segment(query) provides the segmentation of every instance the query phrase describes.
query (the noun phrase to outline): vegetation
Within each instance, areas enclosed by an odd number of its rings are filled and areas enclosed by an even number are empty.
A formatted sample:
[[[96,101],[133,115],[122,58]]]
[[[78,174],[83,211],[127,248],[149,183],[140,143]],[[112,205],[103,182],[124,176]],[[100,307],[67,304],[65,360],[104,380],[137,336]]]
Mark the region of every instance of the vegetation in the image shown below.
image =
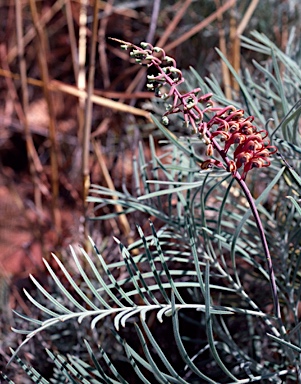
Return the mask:
[[[106,244],[91,239],[84,246],[70,247],[70,253],[43,259],[49,276],[42,284],[37,277],[30,277],[35,289],[23,291],[33,310],[30,316],[15,310],[17,322],[14,331],[26,337],[12,353],[10,364],[18,364],[33,382],[46,383],[204,383],[295,383],[301,381],[300,362],[301,343],[300,322],[300,218],[299,192],[301,184],[300,167],[301,144],[299,127],[301,70],[297,64],[299,53],[293,31],[285,54],[264,33],[255,32],[249,37],[241,37],[241,45],[261,58],[239,75],[222,50],[216,50],[232,77],[232,92],[224,91],[217,76],[202,77],[194,68],[186,71],[179,69],[174,58],[167,55],[163,49],[147,42],[139,44],[112,39],[117,48],[121,44],[131,58],[146,68],[147,88],[158,97],[153,100],[151,121],[157,126],[146,140],[140,140],[137,153],[133,158],[132,189],[124,182],[117,186],[92,184],[87,192],[87,164],[83,158],[83,196],[89,194],[84,210],[87,215],[89,206],[93,206],[92,222],[96,224],[115,219],[128,235],[126,241],[115,238],[115,247],[120,253],[120,259],[110,245],[114,258],[110,259]],[[26,362],[26,352],[36,338],[42,346],[34,351],[36,358],[34,368]],[[90,120],[93,73],[91,68],[86,111]],[[149,118],[149,112],[128,107],[130,111]],[[137,226],[136,235],[128,230],[133,221]],[[9,374],[5,371],[1,376],[10,383]],[[102,154],[96,144],[94,149],[101,159]]]

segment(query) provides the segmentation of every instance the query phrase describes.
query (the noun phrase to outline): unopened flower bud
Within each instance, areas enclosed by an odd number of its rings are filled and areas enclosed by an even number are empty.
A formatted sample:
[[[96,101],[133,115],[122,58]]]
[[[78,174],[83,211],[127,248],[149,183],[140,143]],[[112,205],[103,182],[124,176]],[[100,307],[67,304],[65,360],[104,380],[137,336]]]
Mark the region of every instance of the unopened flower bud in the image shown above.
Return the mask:
[[[201,164],[201,169],[208,169],[213,167],[214,166],[219,167],[223,167],[222,163],[220,161],[212,159],[209,159],[205,161]]]
[[[231,173],[235,173],[237,169],[235,162],[232,160],[231,159],[229,166],[229,170]]]
[[[145,42],[141,42],[140,44],[142,48],[147,49],[149,46],[149,44]]]
[[[208,156],[212,156],[213,154],[213,146],[211,143],[207,145],[206,154]]]
[[[205,135],[207,134],[200,134],[199,137],[201,137],[202,142],[207,145],[211,144],[211,140]]]
[[[155,95],[156,97],[160,97],[161,95],[161,93],[158,87],[156,88],[155,89]]]
[[[211,159],[204,161],[201,165],[201,169],[208,169],[213,167],[213,164],[212,159]]]
[[[162,118],[162,124],[166,126],[169,124],[169,121],[168,117],[164,116]]]
[[[170,97],[167,93],[163,93],[165,94],[162,94],[161,99],[166,100]]]
[[[154,58],[155,57],[151,55],[147,55],[144,59],[148,61],[152,61]]]

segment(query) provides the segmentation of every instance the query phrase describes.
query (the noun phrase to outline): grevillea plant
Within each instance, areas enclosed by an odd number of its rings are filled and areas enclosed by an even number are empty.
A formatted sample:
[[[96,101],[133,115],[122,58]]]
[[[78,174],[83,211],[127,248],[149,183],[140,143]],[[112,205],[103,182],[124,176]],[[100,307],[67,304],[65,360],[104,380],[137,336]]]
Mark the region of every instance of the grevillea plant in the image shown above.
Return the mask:
[[[265,80],[256,89],[258,74],[248,77],[246,82],[236,75],[245,98],[261,125],[272,115],[276,126],[270,136],[282,157],[270,164],[275,147],[270,144],[267,132],[256,127],[255,120],[241,109],[227,104],[226,98],[209,78],[206,84],[192,68],[196,82],[187,93],[182,91],[187,85],[173,58],[168,57],[163,50],[145,43],[139,46],[119,41],[138,63],[150,66],[147,87],[165,101],[167,108],[162,123],[153,115],[153,120],[169,141],[167,147],[156,149],[153,137],[149,137],[149,151],[147,157],[141,142],[133,160],[133,189],[121,191],[94,184],[87,200],[95,206],[94,220],[112,220],[125,214],[138,225],[138,236],[127,246],[117,239],[115,248],[91,239],[91,253],[80,247],[73,248],[66,258],[54,256],[44,264],[49,273],[46,288],[32,275],[33,290],[23,292],[33,309],[31,316],[16,312],[14,332],[25,337],[12,352],[11,370],[17,362],[34,383],[50,383],[43,374],[46,360],[55,364],[51,383],[164,383],[188,384],[193,383],[246,383],[255,382],[279,384],[301,382],[301,331],[300,314],[301,276],[299,272],[301,263],[301,209],[299,204],[301,151],[299,127],[301,90],[301,71],[296,61],[281,52],[265,36],[257,35],[261,44],[247,40],[249,46],[271,56],[273,66],[267,69],[256,64]],[[199,155],[193,146],[199,140],[177,138],[166,126],[172,114],[177,115],[207,149]],[[254,180],[261,178],[263,173],[267,175],[256,201],[252,195]],[[35,347],[36,360],[28,366],[19,352],[25,352]],[[224,108],[213,104],[211,93],[202,94],[198,86],[205,90],[208,84]],[[266,295],[267,282],[271,283],[276,321],[271,315],[270,295]],[[276,288],[270,251],[273,257],[277,280]],[[285,70],[285,76],[279,76],[279,62]],[[0,372],[0,377],[12,384],[7,374]],[[46,348],[47,355],[40,357],[41,345]],[[115,212],[110,209],[117,204],[123,208]],[[269,274],[265,270],[264,248]],[[277,290],[281,304],[281,317],[278,303]],[[145,217],[150,218],[150,226],[146,225]]]
[[[169,123],[168,115],[183,113],[186,128],[191,128],[193,134],[197,134],[207,147],[206,153],[210,158],[201,164],[201,169],[207,169],[213,166],[221,167],[231,172],[236,179],[244,180],[251,169],[256,168],[268,167],[271,162],[270,156],[277,151],[276,147],[269,145],[267,130],[260,130],[253,124],[254,116],[245,116],[244,110],[235,108],[232,104],[226,107],[213,106],[212,93],[200,95],[201,89],[197,88],[183,95],[178,88],[185,80],[174,59],[166,55],[164,49],[142,42],[140,47],[126,42],[113,39],[122,43],[122,48],[126,49],[131,48],[130,56],[139,64],[153,67],[157,70],[157,75],[148,75],[147,88],[155,91],[155,95],[165,100],[170,100],[162,120],[165,125]],[[215,152],[219,154],[222,160],[213,159]],[[229,151],[233,147],[233,160],[229,156]],[[162,94],[160,89],[167,86],[169,88]],[[207,122],[204,118],[205,114],[211,116]],[[243,167],[242,175],[237,171]],[[204,103],[205,107],[201,108]]]
[[[186,127],[191,129],[191,133],[197,135],[206,146],[206,154],[208,158],[200,166],[203,170],[214,167],[219,167],[229,171],[238,182],[244,192],[254,216],[266,257],[274,303],[274,314],[280,320],[280,310],[272,262],[263,227],[253,198],[245,181],[247,174],[253,169],[268,167],[271,163],[271,155],[277,151],[276,147],[271,145],[266,130],[258,129],[254,123],[254,116],[246,116],[244,109],[238,109],[231,105],[224,107],[215,106],[212,100],[212,93],[202,94],[200,87],[183,94],[179,86],[185,81],[182,71],[178,69],[175,59],[167,55],[163,49],[142,41],[139,46],[117,39],[113,39],[121,44],[121,49],[130,50],[129,54],[138,64],[150,67],[155,74],[147,75],[147,88],[154,91],[156,96],[167,102],[166,111],[162,118],[162,123],[168,126],[169,120],[168,116],[174,114],[182,114],[184,118],[184,123]]]

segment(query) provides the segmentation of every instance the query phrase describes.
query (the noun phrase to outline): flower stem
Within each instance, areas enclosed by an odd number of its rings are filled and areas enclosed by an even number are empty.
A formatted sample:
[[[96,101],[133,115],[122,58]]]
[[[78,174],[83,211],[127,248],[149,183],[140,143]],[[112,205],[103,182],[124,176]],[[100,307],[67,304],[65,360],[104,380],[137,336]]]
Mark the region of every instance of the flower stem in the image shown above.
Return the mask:
[[[192,133],[197,133],[207,146],[207,155],[211,158],[204,162],[202,168],[206,169],[213,164],[220,166],[229,171],[239,184],[243,191],[253,214],[259,233],[266,259],[271,287],[274,306],[274,313],[277,319],[281,320],[280,309],[274,272],[270,253],[263,226],[254,200],[249,189],[244,181],[249,171],[253,168],[269,167],[270,163],[269,156],[278,150],[264,140],[267,136],[267,131],[260,131],[252,124],[254,116],[243,117],[244,111],[231,106],[225,108],[213,107],[213,103],[209,102],[212,94],[208,94],[198,97],[199,87],[185,94],[181,93],[177,87],[185,81],[181,71],[176,66],[176,60],[166,55],[162,48],[154,47],[148,43],[141,43],[142,48],[132,44],[116,39],[112,39],[121,43],[124,49],[131,48],[130,56],[134,58],[138,64],[156,67],[158,72],[156,76],[148,75],[148,89],[158,90],[157,95],[165,100],[172,99],[171,103],[167,107],[167,111],[164,115],[165,124],[168,124],[167,114],[183,113],[186,126],[192,126]],[[214,150],[218,152],[224,163],[211,159]],[[168,93],[161,95],[159,88],[167,83],[169,87]],[[214,116],[207,122],[203,121],[206,112],[215,112]],[[235,147],[232,161],[227,155],[228,150],[231,145]],[[197,104],[207,103],[206,107],[202,110]],[[222,135],[222,140],[218,141],[214,138],[218,135]],[[236,170],[243,166],[242,175]],[[224,148],[218,143],[227,141]],[[265,136],[261,135],[265,132]]]
[[[266,259],[270,281],[272,294],[274,307],[274,313],[275,317],[279,320],[281,316],[279,302],[278,298],[277,287],[274,273],[272,261],[264,230],[262,224],[260,217],[253,198],[250,191],[245,182],[237,171],[234,176],[237,181],[242,189],[248,202],[254,217],[259,233]]]
[[[269,249],[264,230],[255,202],[249,189],[247,185],[238,171],[236,171],[233,175],[242,189],[247,200],[254,217],[264,251],[267,264],[270,281],[273,300],[274,310],[274,314],[277,319],[280,319],[281,316],[275,276],[272,261]],[[230,161],[226,155],[223,150],[215,140],[211,139],[212,142],[215,148],[223,159],[225,163],[229,166]]]
[[[272,261],[269,249],[264,230],[256,205],[249,189],[243,178],[238,171],[233,172],[233,176],[237,181],[242,189],[248,202],[254,217],[259,233],[266,259],[270,281],[273,300],[274,310],[274,314],[277,319],[280,319],[280,315],[281,316],[276,283],[273,267]],[[212,136],[210,131],[206,130],[204,133],[208,137],[214,148],[219,154],[222,158],[230,171],[231,164],[231,160],[227,156],[225,152],[215,139]],[[172,93],[183,103],[183,95],[174,87]],[[168,84],[172,87],[173,81],[169,77],[165,75],[165,79]],[[188,110],[188,114],[189,114],[193,120],[194,117],[192,112]],[[162,71],[160,67],[158,69]]]

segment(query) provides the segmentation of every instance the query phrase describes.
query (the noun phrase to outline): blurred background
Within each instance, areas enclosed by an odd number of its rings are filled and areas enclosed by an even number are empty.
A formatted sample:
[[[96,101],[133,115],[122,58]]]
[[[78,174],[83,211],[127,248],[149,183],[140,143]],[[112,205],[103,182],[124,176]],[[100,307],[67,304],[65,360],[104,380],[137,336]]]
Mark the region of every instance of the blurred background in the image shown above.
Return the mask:
[[[245,67],[252,71],[251,62],[254,55],[241,47],[239,35],[256,30],[265,34],[279,47],[285,51],[292,28],[299,37],[301,4],[298,0],[210,0],[154,0],[110,1],[66,0],[0,0],[0,306],[2,342],[0,346],[1,367],[5,366],[9,352],[7,347],[20,341],[19,336],[11,334],[10,328],[13,324],[10,308],[21,308],[26,313],[30,313],[21,289],[29,284],[26,277],[31,273],[43,280],[45,272],[42,258],[49,260],[50,253],[54,252],[63,259],[69,244],[86,244],[87,235],[91,235],[96,242],[101,243],[104,257],[119,257],[112,245],[112,234],[129,243],[135,235],[135,223],[142,224],[138,214],[100,222],[90,221],[94,214],[93,207],[85,202],[91,184],[98,184],[119,190],[132,190],[132,161],[141,140],[145,142],[145,157],[148,158],[148,137],[151,132],[157,141],[160,137],[148,114],[154,110],[149,101],[153,96],[145,87],[145,70],[133,64],[129,58],[110,37],[136,43],[146,41],[159,46],[176,59],[179,68],[187,69],[192,65],[203,78],[214,73],[228,97],[240,97],[237,85],[220,60],[214,48],[218,46],[237,71],[243,74]]]

